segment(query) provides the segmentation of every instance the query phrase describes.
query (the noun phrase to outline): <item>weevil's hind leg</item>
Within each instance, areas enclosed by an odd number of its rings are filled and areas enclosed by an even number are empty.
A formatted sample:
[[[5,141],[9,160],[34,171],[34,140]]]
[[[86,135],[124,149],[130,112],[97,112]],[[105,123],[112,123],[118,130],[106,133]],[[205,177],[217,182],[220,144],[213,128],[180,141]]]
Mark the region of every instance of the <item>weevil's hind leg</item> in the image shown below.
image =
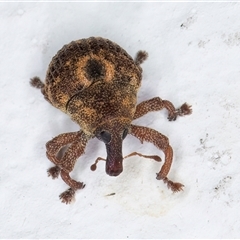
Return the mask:
[[[35,77],[31,79],[30,80],[30,84],[34,87],[40,89],[44,88],[44,84],[40,79],[39,77]]]
[[[191,106],[186,103],[184,103],[181,107],[176,109],[173,104],[169,101],[160,99],[159,97],[156,97],[149,100],[145,101],[144,101],[137,105],[136,110],[134,115],[134,119],[136,119],[152,111],[159,111],[165,108],[168,110],[168,117],[169,121],[175,121],[178,116],[182,116],[191,114],[192,112]]]
[[[165,155],[165,161],[161,169],[157,175],[157,179],[159,180],[163,180],[163,182],[167,184],[168,188],[169,188],[174,192],[180,191],[183,190],[184,185],[180,183],[174,182],[173,182],[167,178],[167,176],[170,170],[172,162],[173,154],[172,148],[169,144],[168,138],[155,130],[145,127],[133,125],[132,124],[129,130],[129,133],[137,138],[142,142],[145,141],[153,143],[155,146],[163,151]]]
[[[56,166],[49,169],[47,173],[55,179],[55,174],[58,175],[60,174],[65,183],[71,188],[64,192],[59,196],[62,201],[67,204],[71,202],[74,198],[75,192],[76,190],[84,188],[86,186],[82,182],[78,182],[71,178],[69,174],[72,171],[77,160],[83,153],[88,140],[88,137],[81,131],[78,132],[61,134],[50,141],[46,144],[47,150],[47,156]],[[69,144],[70,145],[66,151],[62,159],[57,159],[57,153],[61,150],[59,149]]]
[[[45,91],[45,84],[41,81],[39,77],[32,77],[34,78],[30,79],[30,85],[41,90],[41,92],[44,96],[44,99],[50,103],[51,105],[51,103]]]
[[[135,62],[137,65],[141,65],[147,58],[148,57],[148,53],[145,51],[138,51],[136,57],[135,58]]]

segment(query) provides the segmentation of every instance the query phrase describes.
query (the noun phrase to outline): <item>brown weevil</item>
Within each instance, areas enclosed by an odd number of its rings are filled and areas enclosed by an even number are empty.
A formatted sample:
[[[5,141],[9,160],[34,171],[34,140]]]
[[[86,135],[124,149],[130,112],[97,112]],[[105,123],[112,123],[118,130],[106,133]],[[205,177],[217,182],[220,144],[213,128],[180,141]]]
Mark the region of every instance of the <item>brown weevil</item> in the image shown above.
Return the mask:
[[[166,177],[172,164],[173,152],[172,148],[169,144],[168,138],[155,130],[145,127],[133,125],[132,121],[141,117],[151,111],[158,111],[164,108],[168,109],[168,117],[169,121],[176,120],[177,116],[181,116],[191,114],[191,107],[185,102],[180,108],[176,109],[171,102],[156,97],[141,103],[137,105],[137,94],[141,84],[142,76],[142,69],[140,66],[147,57],[146,51],[139,51],[134,59],[124,50],[118,45],[107,39],[96,37],[89,37],[91,38],[74,41],[62,47],[53,58],[49,65],[44,84],[38,77],[32,78],[30,82],[32,86],[39,88],[47,101],[54,106],[70,116],[72,120],[80,126],[80,131],[61,134],[46,143],[46,154],[48,158],[55,166],[48,169],[48,173],[53,179],[58,177],[60,173],[63,181],[71,187],[60,195],[60,199],[65,203],[70,203],[74,197],[76,190],[84,188],[85,185],[72,179],[69,174],[72,171],[77,160],[84,152],[87,142],[91,139],[95,137],[104,142],[107,151],[106,164],[106,173],[111,176],[118,176],[123,170],[122,143],[127,134],[131,134],[142,142],[145,141],[152,143],[164,152],[165,156],[165,161],[156,178],[163,181],[174,192],[182,190],[183,186],[181,183],[173,182]],[[157,161],[161,161],[160,157],[156,156],[146,156],[136,152],[125,157],[136,155],[153,159]],[[56,157],[60,150],[67,145],[67,149],[62,158]],[[94,164],[91,169],[94,170]]]

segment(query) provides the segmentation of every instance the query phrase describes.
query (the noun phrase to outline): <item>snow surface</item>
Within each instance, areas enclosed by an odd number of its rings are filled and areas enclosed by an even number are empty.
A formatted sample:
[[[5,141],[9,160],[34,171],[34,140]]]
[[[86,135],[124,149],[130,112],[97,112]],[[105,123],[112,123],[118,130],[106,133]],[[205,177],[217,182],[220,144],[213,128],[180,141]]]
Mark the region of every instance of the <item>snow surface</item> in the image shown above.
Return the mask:
[[[240,3],[61,3],[9,3],[0,3],[0,88],[1,114],[0,123],[1,129],[0,196],[0,238],[207,238],[232,238],[240,237],[240,173],[239,149],[240,109],[239,96],[240,88]],[[139,49],[146,50],[149,54],[149,58],[143,65],[143,80],[139,95],[139,102],[157,96],[172,101],[177,107],[186,101],[193,106],[193,115],[180,118],[175,122],[168,122],[166,110],[150,113],[134,123],[153,128],[168,136],[174,151],[174,162],[168,177],[175,181],[181,182],[186,186],[183,192],[173,194],[162,181],[157,181],[155,177],[162,164],[138,156],[124,160],[124,171],[118,178],[106,176],[104,162],[99,162],[97,170],[92,173],[90,166],[98,156],[106,157],[105,146],[99,141],[94,139],[89,142],[85,153],[77,163],[72,175],[75,179],[85,182],[86,188],[77,192],[75,202],[70,205],[64,205],[57,196],[69,187],[60,179],[54,180],[47,177],[46,169],[53,165],[45,156],[45,143],[57,134],[79,130],[78,126],[70,120],[68,116],[48,104],[38,90],[30,87],[29,79],[35,75],[44,79],[48,65],[55,53],[65,44],[77,39],[86,38],[90,36],[102,36],[116,42],[134,56]],[[158,154],[163,157],[163,153],[147,142],[143,144],[129,135],[124,142],[123,155],[136,151],[145,154]]]

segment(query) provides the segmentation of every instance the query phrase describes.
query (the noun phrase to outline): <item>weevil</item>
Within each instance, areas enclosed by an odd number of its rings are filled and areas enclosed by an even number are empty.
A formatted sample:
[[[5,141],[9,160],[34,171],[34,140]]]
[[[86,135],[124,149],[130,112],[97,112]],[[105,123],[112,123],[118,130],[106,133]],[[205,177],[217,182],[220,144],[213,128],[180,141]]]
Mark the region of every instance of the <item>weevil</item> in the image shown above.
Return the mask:
[[[165,160],[156,178],[163,181],[174,192],[181,191],[185,185],[169,180],[167,176],[171,167],[173,155],[173,151],[166,136],[153,129],[146,127],[134,125],[132,121],[141,117],[151,111],[158,111],[164,108],[168,110],[168,119],[173,122],[179,116],[190,115],[192,111],[191,106],[185,103],[179,108],[175,108],[170,101],[155,97],[137,104],[137,94],[141,84],[142,78],[142,69],[140,65],[147,59],[148,55],[146,51],[139,51],[134,59],[123,49],[117,44],[107,39],[99,37],[89,37],[91,38],[77,40],[63,46],[52,59],[49,65],[44,83],[37,77],[32,78],[30,82],[32,86],[40,89],[45,99],[52,105],[70,116],[70,118],[80,126],[80,130],[76,132],[64,133],[57,136],[46,143],[46,153],[47,157],[55,166],[48,169],[48,175],[55,179],[60,175],[64,181],[70,188],[64,192],[59,196],[62,202],[68,204],[73,200],[76,191],[85,187],[84,182],[79,182],[71,178],[70,175],[78,158],[82,155],[87,144],[90,139],[96,138],[102,141],[105,145],[107,154],[106,161],[106,173],[111,176],[118,176],[123,170],[123,165],[122,144],[125,137],[129,134],[137,138],[143,143],[143,141],[152,143],[164,152],[165,156]],[[161,161],[160,157],[156,156],[147,156],[134,152],[124,158],[136,155],[143,157],[151,158],[157,161]],[[67,149],[61,159],[57,155],[60,150],[67,145]],[[92,165],[92,170],[96,169],[96,165]]]

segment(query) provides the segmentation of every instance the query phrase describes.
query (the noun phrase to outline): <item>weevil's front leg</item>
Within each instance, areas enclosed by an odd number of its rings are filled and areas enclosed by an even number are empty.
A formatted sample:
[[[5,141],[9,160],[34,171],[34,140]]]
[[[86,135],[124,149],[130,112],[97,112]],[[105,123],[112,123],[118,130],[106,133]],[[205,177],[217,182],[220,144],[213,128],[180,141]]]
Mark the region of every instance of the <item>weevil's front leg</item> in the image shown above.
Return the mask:
[[[133,125],[132,124],[129,130],[129,133],[137,138],[143,143],[143,141],[152,142],[155,146],[163,151],[165,155],[165,161],[159,173],[157,173],[157,179],[159,180],[163,180],[163,182],[167,184],[168,188],[169,188],[174,192],[180,191],[182,190],[184,185],[180,184],[182,183],[177,183],[173,182],[167,178],[167,176],[170,170],[172,162],[173,154],[172,148],[169,144],[168,138],[155,130],[145,127]]]
[[[180,108],[176,109],[173,104],[169,101],[160,99],[159,97],[156,97],[149,100],[143,102],[137,105],[136,110],[134,115],[134,119],[136,119],[146,114],[151,111],[158,111],[164,108],[166,108],[168,111],[168,118],[170,121],[174,120],[172,121],[176,120],[177,116],[182,116],[191,114],[192,112],[191,106],[190,106],[186,103],[183,104]]]
[[[60,174],[65,183],[71,187],[60,195],[60,199],[67,204],[73,200],[76,190],[84,188],[85,185],[81,182],[78,182],[72,179],[69,174],[72,171],[77,160],[83,153],[88,140],[88,138],[82,131],[75,133],[68,133],[62,134],[50,141],[46,144],[47,148],[47,155],[50,160],[56,164],[56,166],[50,169],[57,170]],[[61,160],[57,159],[56,155],[61,148],[69,143],[70,145]],[[47,171],[50,173],[51,175],[51,171]]]
[[[71,178],[69,174],[73,169],[76,162],[79,157],[83,154],[88,140],[86,138],[82,138],[81,141],[77,141],[71,144],[70,146],[63,157],[61,166],[62,168],[60,173],[62,178],[66,184],[70,186],[70,188],[64,192],[59,196],[62,202],[67,204],[71,202],[74,199],[75,191],[81,189],[85,187],[85,184],[81,182],[78,182]]]

